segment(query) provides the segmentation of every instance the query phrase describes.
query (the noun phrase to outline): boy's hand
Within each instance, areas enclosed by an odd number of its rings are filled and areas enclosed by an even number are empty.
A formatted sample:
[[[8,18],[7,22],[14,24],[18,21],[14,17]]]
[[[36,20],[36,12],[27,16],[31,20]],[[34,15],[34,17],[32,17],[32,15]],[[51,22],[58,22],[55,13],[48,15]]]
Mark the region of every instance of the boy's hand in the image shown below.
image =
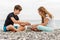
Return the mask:
[[[26,25],[32,25],[28,22],[25,22]]]
[[[30,26],[34,27],[33,26],[35,27],[41,24],[35,24]]]
[[[20,22],[20,25],[26,26],[27,25],[32,25],[28,22]]]
[[[20,25],[25,26],[26,25],[25,22],[20,22]]]

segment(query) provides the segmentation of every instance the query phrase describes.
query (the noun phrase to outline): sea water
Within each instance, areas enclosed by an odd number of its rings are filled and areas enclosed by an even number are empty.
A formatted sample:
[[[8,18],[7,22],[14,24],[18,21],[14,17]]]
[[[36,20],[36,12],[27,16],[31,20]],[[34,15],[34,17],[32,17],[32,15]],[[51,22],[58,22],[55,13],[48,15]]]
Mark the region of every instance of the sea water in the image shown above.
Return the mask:
[[[40,24],[42,22],[39,20],[27,20],[25,21],[29,21],[32,25],[35,24]],[[60,20],[54,20],[54,22],[51,22],[55,24],[56,27],[57,25],[57,28],[60,28]],[[4,23],[5,21],[4,20],[0,20],[0,29],[3,30]],[[52,24],[52,26],[53,26],[53,25]]]

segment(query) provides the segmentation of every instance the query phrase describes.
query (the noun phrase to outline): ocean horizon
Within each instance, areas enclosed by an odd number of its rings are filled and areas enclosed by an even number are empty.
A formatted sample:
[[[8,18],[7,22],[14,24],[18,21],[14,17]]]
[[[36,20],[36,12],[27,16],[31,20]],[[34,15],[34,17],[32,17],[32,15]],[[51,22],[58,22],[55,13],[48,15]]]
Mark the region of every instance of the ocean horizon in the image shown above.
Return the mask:
[[[38,24],[42,22],[39,20],[25,20],[31,23],[32,24]],[[60,28],[60,20],[52,20],[55,22],[51,22],[56,26],[58,27],[56,28]],[[3,30],[4,23],[5,21],[4,20],[0,20],[0,30]]]

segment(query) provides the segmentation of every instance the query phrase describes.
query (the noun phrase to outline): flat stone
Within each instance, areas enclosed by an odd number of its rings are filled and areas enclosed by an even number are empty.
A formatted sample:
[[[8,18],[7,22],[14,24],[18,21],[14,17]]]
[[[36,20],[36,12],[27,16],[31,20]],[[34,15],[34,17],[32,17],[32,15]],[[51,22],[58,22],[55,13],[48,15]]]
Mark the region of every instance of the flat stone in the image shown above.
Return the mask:
[[[57,29],[52,32],[40,32],[28,31],[16,32],[2,32],[4,31],[0,30],[0,40],[60,40],[60,29]]]

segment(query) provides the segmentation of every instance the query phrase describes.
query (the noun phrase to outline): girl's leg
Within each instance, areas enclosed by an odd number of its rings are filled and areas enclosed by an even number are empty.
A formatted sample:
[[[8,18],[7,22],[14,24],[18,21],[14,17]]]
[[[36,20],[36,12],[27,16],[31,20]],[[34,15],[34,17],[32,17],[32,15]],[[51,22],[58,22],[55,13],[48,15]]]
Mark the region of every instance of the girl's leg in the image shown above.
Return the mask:
[[[32,26],[31,30],[36,31],[37,31],[37,27],[36,26]]]
[[[40,30],[47,32],[51,32],[52,30],[52,28],[50,27],[42,26],[41,25],[37,26],[37,29]]]
[[[38,26],[33,25],[32,26],[31,30],[35,31],[40,31],[41,32],[43,30],[38,30],[37,27]]]
[[[53,30],[51,29],[53,28],[44,26],[38,25],[40,26],[32,26],[31,30],[32,29],[34,31],[40,31],[51,32]]]
[[[36,25],[34,28],[34,25],[31,29],[31,30],[39,32],[43,31],[42,30],[38,30]]]

